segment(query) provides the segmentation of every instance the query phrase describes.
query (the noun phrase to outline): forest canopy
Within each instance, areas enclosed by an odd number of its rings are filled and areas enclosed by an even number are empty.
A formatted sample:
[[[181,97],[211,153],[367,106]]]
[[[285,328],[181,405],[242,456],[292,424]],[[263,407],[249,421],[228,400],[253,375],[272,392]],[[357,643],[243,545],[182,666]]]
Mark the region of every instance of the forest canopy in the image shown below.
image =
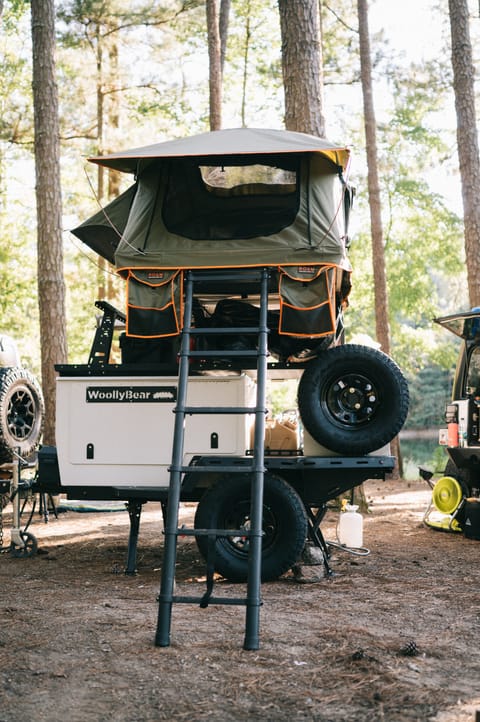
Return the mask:
[[[198,0],[176,1],[73,0],[56,2],[56,61],[59,102],[64,242],[69,361],[80,362],[87,356],[95,323],[94,303],[101,293],[123,306],[123,283],[68,231],[126,188],[127,180],[86,163],[87,157],[204,132],[209,128],[208,60],[205,3]],[[455,139],[447,9],[435,8],[435,43],[445,51],[434,59],[395,46],[396,38],[381,30],[381,2],[371,2],[374,91],[379,112],[377,132],[393,357],[413,376],[434,363],[442,372],[451,369],[457,348],[450,337],[432,326],[433,316],[468,308]],[[38,372],[40,344],[36,292],[36,221],[34,169],[30,5],[26,0],[5,0],[1,17],[0,58],[3,83],[0,88],[0,208],[3,243],[0,248],[0,266],[2,329],[17,338],[24,361]],[[321,3],[326,135],[331,140],[351,147],[354,160],[350,180],[357,189],[350,254],[354,270],[350,307],[346,313],[347,340],[374,339],[374,308],[364,140],[359,67],[358,22],[353,5],[342,0],[332,9],[328,3]],[[276,0],[231,0],[223,76],[223,127],[283,128],[284,118],[279,15]]]

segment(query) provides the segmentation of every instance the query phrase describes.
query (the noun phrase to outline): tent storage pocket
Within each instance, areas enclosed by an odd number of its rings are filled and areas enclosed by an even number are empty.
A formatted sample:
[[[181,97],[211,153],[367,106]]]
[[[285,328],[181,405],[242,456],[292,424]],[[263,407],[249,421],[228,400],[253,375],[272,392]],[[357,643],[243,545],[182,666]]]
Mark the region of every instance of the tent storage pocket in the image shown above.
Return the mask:
[[[321,266],[302,266],[280,268],[280,274],[279,291],[280,295],[280,311],[279,334],[313,337],[321,337],[335,332],[335,323],[336,311],[335,307],[336,267],[331,264]]]
[[[126,331],[128,336],[144,338],[151,338],[177,335],[180,330],[182,319],[182,275],[179,270],[169,271],[154,269],[129,269],[127,284],[127,318]]]

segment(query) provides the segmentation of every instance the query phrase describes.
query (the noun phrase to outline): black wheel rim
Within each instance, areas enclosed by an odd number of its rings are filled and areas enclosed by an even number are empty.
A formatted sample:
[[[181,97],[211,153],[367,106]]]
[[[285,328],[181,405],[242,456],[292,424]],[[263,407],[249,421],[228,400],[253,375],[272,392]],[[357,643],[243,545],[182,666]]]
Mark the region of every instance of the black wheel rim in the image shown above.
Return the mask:
[[[325,386],[321,400],[323,408],[338,425],[345,427],[356,427],[361,426],[369,422],[378,410],[380,403],[380,398],[378,390],[371,379],[361,374],[353,373],[344,373]]]
[[[10,435],[16,440],[23,441],[29,437],[34,429],[36,421],[36,408],[35,399],[27,388],[22,387],[15,390],[12,394],[8,404],[7,415],[7,424]]]
[[[251,527],[250,518],[250,500],[245,500],[238,503],[234,509],[228,511],[224,514],[222,526],[223,529],[232,529],[249,531]],[[263,528],[262,547],[264,551],[270,547],[274,542],[278,533],[278,525],[275,515],[269,507],[263,506]],[[244,557],[248,554],[249,546],[249,536],[237,535],[221,538],[219,541],[225,544],[239,556]]]
[[[20,558],[24,558],[31,557],[35,555],[38,547],[36,538],[31,534],[27,532],[21,531],[20,535],[24,543],[24,547],[18,547],[15,543],[11,542],[10,553],[15,557]]]

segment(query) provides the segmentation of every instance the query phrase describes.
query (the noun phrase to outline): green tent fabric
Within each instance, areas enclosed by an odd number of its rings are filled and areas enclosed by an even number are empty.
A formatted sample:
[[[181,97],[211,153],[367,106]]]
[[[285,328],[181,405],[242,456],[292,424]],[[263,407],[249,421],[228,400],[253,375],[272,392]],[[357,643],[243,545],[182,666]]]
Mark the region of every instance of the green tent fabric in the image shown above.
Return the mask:
[[[187,164],[183,168],[185,176],[192,178],[191,184],[182,184],[182,192],[171,190],[174,173],[162,165],[152,164],[138,180],[138,187],[124,231],[115,254],[115,263],[119,270],[142,267],[156,268],[235,267],[267,265],[314,263],[332,263],[344,267],[348,265],[345,253],[342,200],[337,171],[327,159],[314,157],[303,159],[300,167],[301,177],[298,205],[292,221],[286,225],[274,228],[272,233],[255,235],[256,223],[255,218],[277,214],[266,196],[240,196],[231,198],[227,208],[223,209],[225,198],[216,198],[217,203],[208,204],[208,197],[200,182],[194,183]],[[179,196],[176,202],[183,217],[176,232],[173,222],[168,228],[166,218],[173,216],[171,206],[175,195]],[[187,229],[201,227],[200,238],[191,238],[194,232]],[[187,227],[181,234],[182,223]],[[226,229],[222,238],[222,228]]]
[[[132,173],[138,176],[155,158],[206,157],[212,158],[216,156],[305,153],[320,153],[345,170],[349,160],[349,150],[326,139],[303,133],[274,129],[238,128],[213,131],[179,139],[172,140],[97,157],[93,157],[88,160],[100,165],[123,172]]]
[[[115,251],[121,238],[127,222],[131,206],[137,190],[136,183],[109,204],[76,228],[70,231],[99,255],[113,264],[115,263]]]
[[[317,337],[333,333],[335,328],[335,305],[341,302],[335,295],[342,286],[343,272],[349,273],[351,269],[348,257],[348,216],[353,194],[345,178],[348,174],[349,152],[346,148],[307,134],[278,130],[233,129],[202,134],[90,159],[93,163],[134,175],[135,182],[128,190],[71,232],[116,266],[117,272],[127,279],[127,335],[153,338],[178,334],[182,321],[182,270],[200,268],[232,268],[265,267],[298,269],[298,278],[285,279],[280,333]],[[320,267],[331,270],[322,277],[318,276]]]
[[[236,129],[209,133],[97,158],[91,160],[104,166],[136,174],[136,184],[72,232],[126,274],[132,268],[233,267],[314,263],[332,263],[346,269],[350,268],[345,249],[346,229],[345,209],[350,201],[348,187],[340,180],[348,162],[349,150],[313,136],[285,131],[250,129]],[[202,164],[243,167],[260,163],[297,174],[297,188],[289,194],[278,194],[278,187],[272,185],[271,192],[256,192],[256,187],[244,194],[225,196],[212,194],[201,179],[199,168]]]

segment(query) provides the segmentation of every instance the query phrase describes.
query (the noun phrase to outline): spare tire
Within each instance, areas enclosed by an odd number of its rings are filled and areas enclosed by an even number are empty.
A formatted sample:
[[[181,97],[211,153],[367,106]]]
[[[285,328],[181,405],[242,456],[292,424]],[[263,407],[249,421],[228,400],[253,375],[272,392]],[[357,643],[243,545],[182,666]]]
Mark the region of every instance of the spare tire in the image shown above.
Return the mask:
[[[264,533],[262,544],[261,579],[265,581],[275,580],[291,568],[299,559],[304,548],[308,532],[308,522],[305,507],[299,495],[285,480],[267,472],[264,477],[263,516],[262,524]],[[224,476],[220,478],[216,485],[207,490],[198,504],[194,523],[195,529],[227,529],[246,530],[250,528],[250,478],[248,474],[240,474],[232,477]],[[248,536],[220,536],[216,539],[214,566],[217,572],[232,582],[246,582],[248,571],[249,541]],[[204,558],[208,559],[208,537],[197,535],[196,540],[200,552]]]
[[[385,354],[373,348],[352,344],[347,344],[329,349],[316,359],[309,362],[300,380],[298,391],[298,406],[301,419],[305,428],[316,441],[331,451],[350,456],[367,454],[386,445],[398,434],[407,417],[409,398],[408,384],[397,364]]]
[[[9,461],[13,458],[13,451],[17,451],[24,458],[29,458],[38,447],[43,429],[44,415],[44,400],[39,384],[31,372],[21,367],[0,368],[0,464]]]

